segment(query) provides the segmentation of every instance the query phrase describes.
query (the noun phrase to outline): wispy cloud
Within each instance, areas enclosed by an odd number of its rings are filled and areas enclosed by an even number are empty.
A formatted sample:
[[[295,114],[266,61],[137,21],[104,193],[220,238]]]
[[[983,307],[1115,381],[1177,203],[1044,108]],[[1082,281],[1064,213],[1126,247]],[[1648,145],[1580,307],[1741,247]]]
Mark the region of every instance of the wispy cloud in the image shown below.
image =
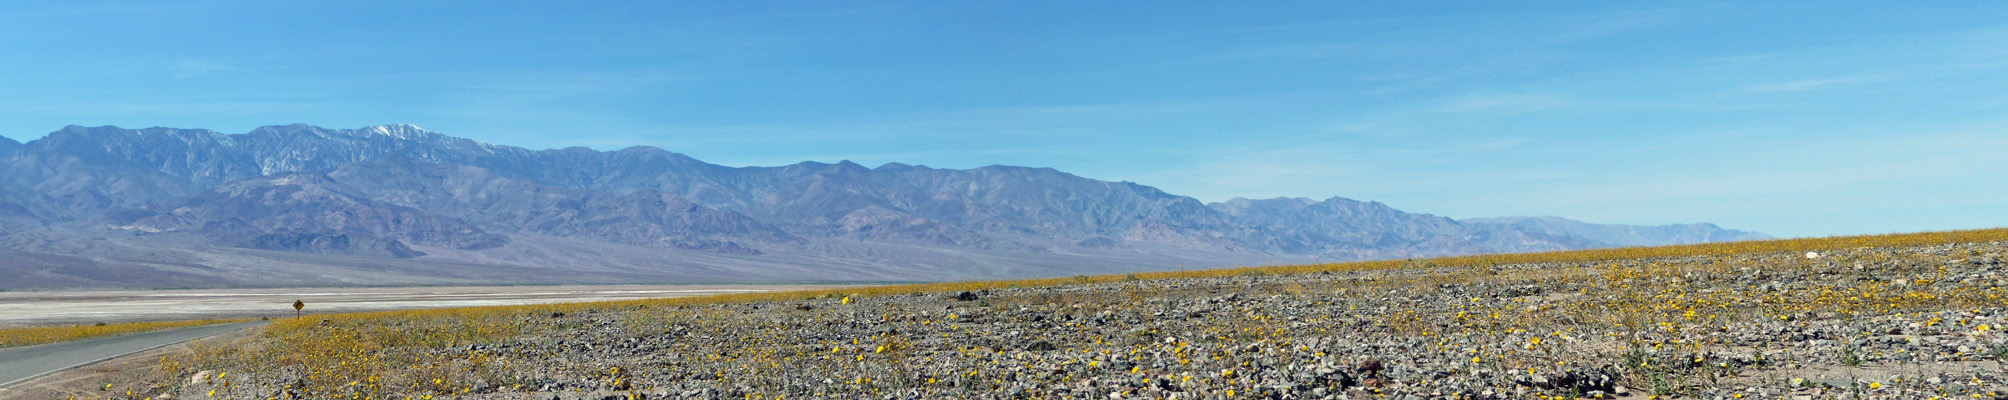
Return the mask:
[[[1690,18],[1702,12],[1701,10],[1666,8],[1620,10],[1563,17],[1557,22],[1558,27],[1555,39],[1574,40],[1597,37],[1638,30],[1664,26]]]
[[[1891,81],[1891,78],[1883,76],[1857,76],[1852,77],[1825,79],[1814,79],[1793,81],[1758,85],[1747,88],[1744,92],[1754,94],[1772,94],[1806,92],[1833,89],[1862,84],[1885,82]]]
[[[1483,113],[1518,114],[1543,111],[1572,106],[1574,101],[1563,96],[1548,94],[1479,94],[1454,98],[1436,108],[1435,112],[1446,113]]]
[[[170,74],[177,78],[183,79],[218,72],[229,71],[235,69],[230,66],[222,63],[213,61],[196,59],[182,59],[169,68]]]

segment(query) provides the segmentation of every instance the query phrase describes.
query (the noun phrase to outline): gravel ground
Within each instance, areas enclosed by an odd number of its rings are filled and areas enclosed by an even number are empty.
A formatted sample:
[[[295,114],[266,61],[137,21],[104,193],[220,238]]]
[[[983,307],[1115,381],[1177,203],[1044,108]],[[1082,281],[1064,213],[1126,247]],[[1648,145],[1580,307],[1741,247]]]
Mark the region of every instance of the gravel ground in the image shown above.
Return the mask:
[[[394,360],[394,366],[348,382],[334,382],[302,363],[257,355],[271,338],[213,352],[193,363],[202,369],[164,392],[185,398],[451,398],[496,399],[766,398],[1383,399],[1664,398],[2008,399],[2004,318],[2008,316],[2007,242],[1900,248],[1461,268],[1438,267],[1422,262],[1397,270],[1152,280],[963,292],[851,297],[838,292],[791,301],[683,306],[627,306],[507,316],[525,334],[420,347],[371,342],[374,360]],[[306,328],[332,339],[369,324],[424,324],[336,318]]]

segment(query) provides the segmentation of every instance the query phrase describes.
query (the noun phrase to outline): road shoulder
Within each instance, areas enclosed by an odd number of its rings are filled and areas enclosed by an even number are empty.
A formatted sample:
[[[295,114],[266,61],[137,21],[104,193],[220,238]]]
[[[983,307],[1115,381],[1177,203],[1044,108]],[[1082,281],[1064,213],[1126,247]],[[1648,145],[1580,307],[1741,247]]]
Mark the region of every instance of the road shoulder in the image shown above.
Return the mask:
[[[125,355],[37,377],[12,385],[0,388],[0,400],[87,399],[101,398],[136,399],[154,398],[179,386],[162,379],[160,369],[163,358],[187,353],[197,346],[231,342],[250,338],[258,329],[240,329],[228,332]]]

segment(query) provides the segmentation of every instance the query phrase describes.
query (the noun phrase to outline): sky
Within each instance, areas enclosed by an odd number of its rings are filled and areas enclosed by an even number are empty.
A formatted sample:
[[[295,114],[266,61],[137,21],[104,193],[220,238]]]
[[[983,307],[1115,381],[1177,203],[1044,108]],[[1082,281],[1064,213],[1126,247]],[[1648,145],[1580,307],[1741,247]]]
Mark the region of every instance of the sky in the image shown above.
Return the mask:
[[[1338,2],[657,2],[561,4],[570,2],[10,1],[0,24],[0,136],[27,142],[67,125],[200,128],[240,134],[259,126],[304,123],[337,129],[404,122],[453,136],[528,148],[656,146],[720,165],[755,166],[848,160],[871,166],[894,162],[950,168],[1008,165],[1048,167],[1095,179],[1135,182],[1211,202],[1243,197],[1349,198],[1455,218],[1550,215],[1602,223],[1647,224],[1702,222],[1789,237],[2008,227],[2008,19],[2008,2]]]

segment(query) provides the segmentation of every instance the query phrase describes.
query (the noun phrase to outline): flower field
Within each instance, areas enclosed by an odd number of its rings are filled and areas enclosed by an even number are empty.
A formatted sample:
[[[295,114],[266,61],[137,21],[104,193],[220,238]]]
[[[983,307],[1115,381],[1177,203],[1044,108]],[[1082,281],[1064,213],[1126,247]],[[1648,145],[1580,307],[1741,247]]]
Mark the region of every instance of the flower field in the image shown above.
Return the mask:
[[[2008,229],[1949,232],[1081,277],[1021,281],[965,282],[635,301],[344,314],[278,321],[244,343],[210,343],[162,362],[170,383],[133,395],[185,398],[501,399],[706,398],[1293,398],[1542,399],[1607,398],[2002,398],[2008,395],[2008,335]]]

